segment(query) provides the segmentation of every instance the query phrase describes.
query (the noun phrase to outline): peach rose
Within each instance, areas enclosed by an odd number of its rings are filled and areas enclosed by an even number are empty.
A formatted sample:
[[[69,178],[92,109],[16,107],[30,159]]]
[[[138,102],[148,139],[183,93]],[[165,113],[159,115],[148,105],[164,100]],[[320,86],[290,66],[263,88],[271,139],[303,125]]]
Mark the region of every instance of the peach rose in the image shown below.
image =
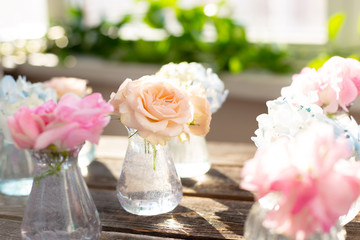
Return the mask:
[[[87,87],[88,80],[81,79],[77,78],[65,77],[54,77],[49,80],[44,82],[45,86],[51,88],[55,90],[59,99],[64,95],[67,93],[73,93],[81,97],[83,97],[91,93],[92,91],[91,87]]]
[[[153,145],[165,145],[168,140],[188,130],[186,123],[190,122],[192,118],[191,109],[189,98],[184,92],[173,85],[165,81],[159,80],[159,77],[151,76],[145,76],[135,81],[128,79],[121,85],[116,93],[112,93],[110,99],[109,103],[113,105],[115,110],[113,114],[120,116],[121,121],[126,127],[136,129],[139,135]]]
[[[193,107],[193,119],[191,123],[189,124],[189,128],[190,132],[194,135],[200,136],[204,136],[208,133],[210,129],[211,115],[211,107],[209,102],[207,99],[206,94],[204,88],[203,88],[198,85],[199,86],[193,86],[188,89],[190,97],[190,100]]]

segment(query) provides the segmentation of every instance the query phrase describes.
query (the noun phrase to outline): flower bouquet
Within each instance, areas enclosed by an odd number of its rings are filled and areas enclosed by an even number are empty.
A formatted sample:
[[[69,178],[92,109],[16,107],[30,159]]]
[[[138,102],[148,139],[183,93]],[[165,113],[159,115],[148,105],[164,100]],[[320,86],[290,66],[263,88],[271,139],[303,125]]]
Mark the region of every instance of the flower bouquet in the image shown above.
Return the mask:
[[[49,80],[44,82],[44,86],[55,90],[57,95],[58,100],[63,96],[68,93],[72,93],[77,95],[80,97],[84,97],[92,93],[92,89],[87,86],[88,81],[84,79],[75,78],[71,77],[54,77]],[[95,148],[96,150],[95,144],[90,142],[91,141],[86,141],[79,153],[78,160],[78,166],[81,168],[87,167],[90,163],[94,161],[95,157]]]
[[[7,195],[18,196],[24,196],[29,194],[31,189],[34,171],[34,164],[30,156],[26,151],[17,149],[15,146],[8,127],[6,120],[7,117],[13,115],[21,106],[36,107],[48,100],[56,100],[56,92],[46,87],[41,83],[37,83],[33,84],[26,81],[25,77],[20,77],[16,80],[10,76],[6,76],[1,79],[0,88],[0,161],[0,192]]]
[[[283,88],[281,92],[282,96],[277,99],[267,102],[268,110],[268,114],[262,114],[257,117],[259,128],[255,131],[256,137],[251,138],[259,148],[275,141],[280,137],[295,138],[300,131],[316,120],[333,125],[337,135],[345,136],[351,145],[353,155],[356,161],[360,159],[359,134],[359,127],[354,118],[349,115],[349,108],[355,100],[360,94],[360,62],[354,59],[346,59],[339,57],[332,57],[318,70],[308,68],[304,68],[300,74],[294,74],[292,82],[290,86]],[[340,223],[344,225],[355,217],[360,209],[360,199],[355,201],[348,214],[340,217]]]
[[[196,98],[198,102],[196,112],[206,117],[201,119],[207,123],[202,125],[206,125],[210,123],[211,118],[211,114],[216,112],[221,106],[225,100],[229,91],[224,89],[224,84],[219,78],[217,74],[213,73],[210,68],[204,68],[201,64],[193,62],[191,63],[183,62],[178,64],[170,63],[163,66],[161,68],[155,75],[163,78],[186,91],[192,98]],[[205,173],[210,169],[211,165],[207,148],[205,136],[210,129],[200,129],[202,131],[192,132],[189,141],[184,142],[177,138],[173,138],[169,143],[169,147],[173,157],[178,174],[182,177],[193,177],[201,175]],[[195,118],[197,117],[195,112]]]
[[[95,93],[82,98],[73,94],[68,94],[62,97],[57,105],[52,99],[37,107],[31,108],[23,106],[14,114],[6,119],[12,138],[19,149],[28,149],[36,163],[36,174],[23,219],[21,230],[23,239],[100,239],[101,225],[97,210],[77,165],[77,159],[79,151],[86,140],[97,143],[104,127],[108,124],[110,117],[105,115],[113,111],[113,107],[104,101],[100,94]]]
[[[352,145],[344,135],[338,134],[336,128],[329,123],[313,119],[305,128],[301,130],[292,138],[282,136],[258,148],[254,158],[245,163],[242,173],[241,187],[254,193],[257,201],[253,206],[247,218],[245,225],[245,238],[250,240],[267,239],[293,239],[297,240],[314,239],[345,239],[345,231],[339,223],[339,217],[347,213],[353,203],[358,197],[360,193],[360,162],[355,161]]]
[[[189,138],[190,133],[206,131],[209,127],[208,116],[199,110],[206,101],[202,101],[198,95],[202,92],[189,96],[187,92],[158,76],[146,76],[134,81],[128,79],[123,82],[116,93],[112,93],[110,102],[115,108],[114,114],[120,116],[121,121],[129,131],[129,143],[117,187],[117,194],[122,207],[128,212],[139,215],[154,215],[170,211],[177,206],[182,197],[182,188],[180,180],[176,172],[171,155],[166,145],[171,138],[178,137],[185,140]]]

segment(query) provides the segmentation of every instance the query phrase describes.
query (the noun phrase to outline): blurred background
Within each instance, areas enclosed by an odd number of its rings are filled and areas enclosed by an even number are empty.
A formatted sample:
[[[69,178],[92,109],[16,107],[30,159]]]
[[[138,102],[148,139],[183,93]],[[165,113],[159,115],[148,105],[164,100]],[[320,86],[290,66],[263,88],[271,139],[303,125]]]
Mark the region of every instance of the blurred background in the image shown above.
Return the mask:
[[[281,87],[288,85],[291,81],[291,75],[300,71],[302,67],[309,66],[317,68],[333,55],[356,58],[360,57],[360,1],[355,0],[162,0],[14,0],[0,0],[0,75],[9,74],[14,76],[23,75],[30,81],[34,82],[47,80],[56,76],[77,77],[87,79],[94,92],[101,92],[106,100],[126,78],[136,79],[144,75],[156,73],[162,65],[170,62],[195,61],[213,69],[221,78],[230,92],[228,99],[220,110],[213,115],[210,132],[206,139],[218,141],[249,142],[257,127],[256,116],[267,111],[265,102],[279,97]],[[105,134],[126,135],[125,129],[119,121],[113,120],[105,130]],[[360,121],[360,108],[356,102],[350,111]]]

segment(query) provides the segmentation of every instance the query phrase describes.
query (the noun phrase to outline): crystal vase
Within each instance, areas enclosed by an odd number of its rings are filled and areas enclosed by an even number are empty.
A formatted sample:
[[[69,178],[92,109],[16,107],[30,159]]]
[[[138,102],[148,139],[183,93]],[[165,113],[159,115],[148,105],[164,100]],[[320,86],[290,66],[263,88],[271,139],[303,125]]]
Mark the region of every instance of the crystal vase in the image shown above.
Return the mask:
[[[191,135],[189,141],[181,142],[178,138],[174,138],[170,140],[168,145],[174,160],[175,165],[177,172],[181,178],[188,178],[200,176],[208,172],[211,166],[205,137]]]
[[[117,196],[122,207],[127,211],[133,214],[140,215],[155,215],[165,213],[174,209],[179,203],[182,198],[182,187],[180,179],[177,174],[172,158],[167,146],[156,145],[156,146],[151,145],[135,132],[135,130],[129,129],[129,142],[121,172],[117,186]]]
[[[277,229],[269,229],[263,226],[263,222],[265,218],[267,212],[273,209],[277,209],[277,202],[276,198],[270,194],[266,196],[258,201],[254,203],[247,217],[245,224],[245,231],[244,236],[246,240],[295,240],[288,236],[281,234],[277,233]],[[338,223],[330,229],[329,233],[315,232],[305,240],[345,240],[346,236],[346,232],[344,228]]]
[[[95,144],[88,141],[87,140],[79,153],[78,162],[78,166],[81,168],[87,167],[89,165],[95,160],[95,151],[96,147]]]
[[[35,164],[28,152],[24,150],[20,150],[16,148],[14,144],[10,143],[6,143],[0,135],[0,192],[3,194],[13,196],[26,196],[30,193],[33,180],[34,170],[34,166]]]
[[[99,239],[101,232],[101,225],[98,212],[77,164],[80,147],[75,148],[64,152],[58,152],[49,149],[41,150],[31,150],[31,156],[37,162],[35,176],[31,192],[28,201],[21,227],[22,239],[31,240],[39,239],[40,240],[46,239],[57,240],[63,239],[70,240],[82,240]]]

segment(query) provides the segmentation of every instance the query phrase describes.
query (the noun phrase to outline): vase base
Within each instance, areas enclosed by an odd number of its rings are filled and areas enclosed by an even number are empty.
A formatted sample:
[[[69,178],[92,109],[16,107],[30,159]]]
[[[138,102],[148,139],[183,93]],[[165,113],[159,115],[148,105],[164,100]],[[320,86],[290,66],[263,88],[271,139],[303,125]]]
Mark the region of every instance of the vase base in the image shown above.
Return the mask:
[[[175,195],[170,198],[166,198],[153,200],[131,200],[130,201],[128,197],[121,196],[120,192],[119,194],[118,192],[118,198],[120,203],[124,210],[125,210],[130,213],[137,215],[146,216],[151,216],[166,213],[171,211],[178,205],[182,198],[182,191],[181,194]]]
[[[0,181],[0,192],[6,195],[11,196],[27,196],[30,194],[32,186],[33,180],[32,178],[24,178],[20,179],[16,179],[10,180]]]
[[[205,162],[200,162],[196,163],[192,162],[179,162],[175,163],[176,170],[180,178],[188,178],[197,177],[202,175],[208,172],[211,167],[211,165],[209,161]]]

